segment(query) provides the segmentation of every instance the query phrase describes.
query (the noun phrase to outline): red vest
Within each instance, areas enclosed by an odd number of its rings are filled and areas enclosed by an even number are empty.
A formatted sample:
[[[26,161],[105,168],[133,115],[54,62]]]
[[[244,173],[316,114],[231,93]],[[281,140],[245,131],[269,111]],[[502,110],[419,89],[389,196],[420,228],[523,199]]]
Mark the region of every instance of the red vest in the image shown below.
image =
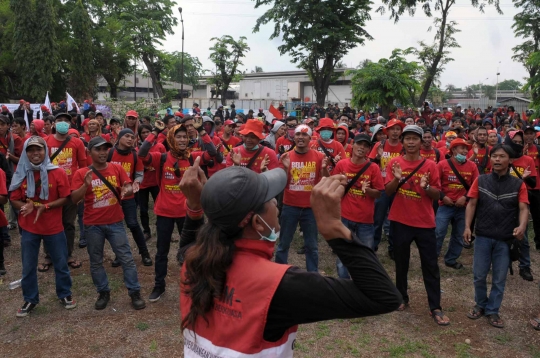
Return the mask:
[[[263,337],[269,307],[275,292],[285,273],[291,266],[278,264],[270,261],[274,250],[274,243],[260,240],[240,239],[235,242],[236,250],[232,264],[227,273],[227,279],[225,291],[222,297],[214,300],[214,305],[211,311],[207,313],[208,325],[201,316],[196,320],[194,332],[191,327],[184,330],[184,354],[185,358],[194,357],[237,357],[247,353],[252,357],[292,357],[297,326],[290,327],[277,342],[267,342]],[[183,320],[190,310],[191,300],[184,292],[181,284],[180,306]],[[185,265],[180,275],[185,279]]]

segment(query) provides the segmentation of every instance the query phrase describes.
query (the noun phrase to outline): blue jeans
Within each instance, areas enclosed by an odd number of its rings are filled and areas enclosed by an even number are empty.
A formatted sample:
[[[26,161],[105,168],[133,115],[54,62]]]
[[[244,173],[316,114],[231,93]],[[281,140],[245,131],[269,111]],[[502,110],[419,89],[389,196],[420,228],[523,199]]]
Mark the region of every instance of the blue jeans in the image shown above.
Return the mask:
[[[25,302],[39,304],[39,296],[37,272],[38,261],[40,246],[42,240],[49,253],[55,271],[56,295],[61,299],[72,295],[71,290],[72,282],[69,269],[67,262],[68,256],[65,233],[63,231],[53,235],[42,235],[34,234],[22,229],[21,244],[21,252],[23,269],[21,285]]]
[[[473,274],[474,278],[475,298],[476,304],[485,310],[485,315],[498,314],[503,298],[507,274],[510,262],[509,251],[509,246],[506,242],[498,240],[490,239],[486,237],[476,236],[474,248]],[[491,267],[492,271],[492,280],[491,291],[488,298],[487,291],[487,277]]]
[[[391,206],[393,201],[394,195],[388,196],[383,190],[381,196],[375,200],[374,217],[374,250],[377,251],[377,250],[382,238],[382,230],[388,216],[389,209]],[[393,251],[392,228],[391,225],[389,229],[388,242],[388,251]]]
[[[530,268],[531,263],[530,256],[530,246],[528,236],[528,224],[525,230],[525,231],[523,240],[520,241],[521,245],[520,255],[519,260],[519,267],[520,269],[525,268]]]
[[[365,245],[373,250],[373,245],[374,229],[373,224],[364,224],[356,222],[351,221],[342,217],[342,221],[345,226]],[[339,278],[351,278],[347,269],[342,263],[338,257],[336,260],[336,265]]]
[[[311,208],[303,208],[286,205],[284,204],[281,214],[280,223],[280,237],[275,259],[275,263],[287,264],[288,260],[288,252],[298,224],[299,223],[303,233],[305,250],[306,264],[307,271],[312,272],[318,272],[318,233],[315,218]]]
[[[131,232],[134,240],[139,250],[139,254],[144,254],[148,253],[145,237],[141,227],[138,221],[137,208],[137,204],[135,198],[120,201],[124,215],[126,225]]]
[[[103,266],[103,255],[105,240],[108,240],[116,257],[121,263],[124,275],[124,282],[130,295],[135,292],[140,291],[140,285],[138,279],[137,272],[124,226],[122,221],[113,224],[103,225],[85,225],[85,236],[88,244],[87,249],[90,259],[90,268],[93,282],[96,287],[98,292],[109,292],[108,278],[105,270]]]
[[[79,234],[79,243],[86,243],[85,236],[85,231],[83,221],[84,205],[84,201],[81,201],[77,206],[77,212],[79,229],[80,233]]]
[[[440,255],[449,224],[452,223],[452,228],[450,240],[447,251],[444,258],[446,264],[451,265],[455,264],[457,259],[460,257],[463,247],[463,235],[465,227],[465,207],[445,206],[443,205],[438,208],[436,215],[436,229],[435,231],[437,243],[437,256]]]

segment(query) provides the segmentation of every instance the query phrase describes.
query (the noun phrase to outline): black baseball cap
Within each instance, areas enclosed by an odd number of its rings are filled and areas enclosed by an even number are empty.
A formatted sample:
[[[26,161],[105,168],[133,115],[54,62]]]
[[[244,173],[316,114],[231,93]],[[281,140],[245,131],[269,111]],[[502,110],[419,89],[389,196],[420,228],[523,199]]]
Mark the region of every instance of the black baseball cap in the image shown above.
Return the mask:
[[[66,113],[59,113],[55,116],[55,120],[56,120],[63,117],[67,119],[69,121],[71,121],[72,117],[70,114]]]
[[[534,126],[530,125],[525,125],[527,126],[524,126],[522,130],[524,131],[522,132],[524,132],[530,129],[531,130],[535,132],[536,132],[536,130]]]
[[[287,175],[283,169],[277,168],[258,174],[245,167],[234,166],[219,171],[210,178],[203,188],[201,196],[201,204],[208,221],[218,227],[231,238],[241,232],[249,218],[249,214],[257,210],[265,203],[275,197],[284,190],[287,180]]]
[[[106,141],[103,137],[99,136],[98,136],[91,139],[88,144],[88,150],[90,150],[94,147],[100,147],[104,145],[110,148],[113,146],[110,142]]]
[[[365,134],[356,134],[353,141],[354,143],[363,142],[361,141],[367,142],[371,147],[372,143],[371,138],[369,135]]]

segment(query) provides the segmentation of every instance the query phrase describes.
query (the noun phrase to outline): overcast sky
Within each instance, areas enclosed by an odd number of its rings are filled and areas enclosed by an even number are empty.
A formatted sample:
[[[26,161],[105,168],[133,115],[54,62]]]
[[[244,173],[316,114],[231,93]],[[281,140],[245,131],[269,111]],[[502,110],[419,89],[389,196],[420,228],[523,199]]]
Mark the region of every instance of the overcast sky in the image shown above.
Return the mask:
[[[512,61],[512,48],[523,41],[514,37],[512,29],[513,17],[517,12],[510,0],[501,0],[501,7],[504,13],[500,15],[492,8],[487,8],[484,14],[471,6],[470,1],[458,0],[451,10],[450,19],[458,22],[458,27],[462,31],[455,36],[462,48],[452,49],[452,57],[456,60],[448,64],[441,78],[442,88],[450,83],[458,87],[479,83],[495,85],[499,66],[499,81],[506,79],[516,79],[522,82],[527,73],[521,64]],[[205,69],[213,68],[209,58],[212,37],[230,35],[234,37],[245,36],[251,49],[243,60],[244,66],[249,72],[256,66],[262,67],[265,72],[296,70],[296,66],[290,62],[290,56],[280,56],[277,49],[282,40],[269,40],[273,26],[269,24],[262,27],[260,32],[255,34],[252,31],[257,18],[264,13],[264,9],[254,9],[254,2],[249,0],[177,0],[178,5],[183,7],[185,34],[185,52],[199,58]],[[415,46],[422,40],[429,42],[433,42],[434,32],[427,32],[432,23],[432,19],[428,18],[420,11],[413,17],[403,16],[397,24],[388,19],[388,13],[381,15],[372,10],[371,19],[367,24],[366,29],[374,39],[363,46],[351,50],[343,60],[348,67],[355,67],[365,58],[375,61],[390,55],[393,49]],[[174,35],[168,37],[164,45],[167,51],[181,51],[181,28],[179,22]],[[381,2],[377,0],[373,6],[375,10]]]

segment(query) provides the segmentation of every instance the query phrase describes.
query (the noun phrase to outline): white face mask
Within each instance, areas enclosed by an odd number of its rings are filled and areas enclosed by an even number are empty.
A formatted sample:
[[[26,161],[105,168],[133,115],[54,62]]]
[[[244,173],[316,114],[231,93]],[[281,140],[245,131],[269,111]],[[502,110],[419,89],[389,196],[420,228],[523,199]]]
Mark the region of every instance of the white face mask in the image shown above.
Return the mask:
[[[267,236],[263,236],[262,234],[258,232],[261,238],[261,240],[272,242],[276,242],[279,237],[279,232],[275,233],[275,228],[271,228],[266,222],[260,215],[258,215],[259,217],[267,227],[267,228],[271,230],[271,232],[267,238]]]

